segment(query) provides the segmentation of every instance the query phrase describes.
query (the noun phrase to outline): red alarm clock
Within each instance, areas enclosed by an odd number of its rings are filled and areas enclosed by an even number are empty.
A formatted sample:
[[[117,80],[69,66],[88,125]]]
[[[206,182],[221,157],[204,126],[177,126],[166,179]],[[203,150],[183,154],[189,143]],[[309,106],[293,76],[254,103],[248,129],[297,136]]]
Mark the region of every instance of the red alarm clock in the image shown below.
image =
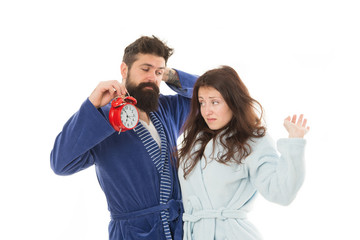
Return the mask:
[[[137,100],[133,97],[129,96],[124,98],[119,97],[115,98],[111,103],[111,106],[109,114],[109,121],[113,128],[120,133],[135,128],[138,123],[139,119],[139,114],[137,108],[134,106],[137,104]]]

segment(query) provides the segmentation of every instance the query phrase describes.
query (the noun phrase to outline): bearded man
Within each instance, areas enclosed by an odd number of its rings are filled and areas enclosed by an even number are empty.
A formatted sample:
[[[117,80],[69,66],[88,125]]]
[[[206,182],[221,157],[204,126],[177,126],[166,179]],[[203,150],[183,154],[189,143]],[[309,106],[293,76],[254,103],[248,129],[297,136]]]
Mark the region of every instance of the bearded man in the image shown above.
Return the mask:
[[[109,240],[154,239],[182,239],[182,215],[183,211],[174,155],[177,139],[189,111],[193,85],[196,80],[196,76],[166,67],[167,60],[172,54],[173,50],[157,38],[153,36],[140,38],[125,48],[123,60],[120,69],[123,80],[121,83],[115,80],[100,82],[96,88],[81,106],[79,110],[69,119],[56,139],[50,158],[51,166],[55,173],[61,175],[70,175],[94,165],[100,185],[106,197],[111,217],[109,228]],[[139,115],[139,123],[134,129],[118,134],[111,125],[108,118],[111,100],[117,97],[123,97],[128,94],[136,98]],[[160,81],[164,81],[178,94],[165,96],[159,93]]]

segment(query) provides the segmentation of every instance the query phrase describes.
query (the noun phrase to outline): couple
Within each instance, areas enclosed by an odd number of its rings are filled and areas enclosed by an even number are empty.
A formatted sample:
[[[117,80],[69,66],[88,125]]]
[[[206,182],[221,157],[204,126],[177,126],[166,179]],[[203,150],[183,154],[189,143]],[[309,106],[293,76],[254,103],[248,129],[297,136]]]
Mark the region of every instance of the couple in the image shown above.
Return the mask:
[[[94,165],[100,185],[106,196],[111,218],[109,229],[109,240],[154,239],[262,239],[256,229],[246,218],[246,214],[250,209],[257,191],[270,201],[285,205],[289,204],[295,197],[304,179],[304,136],[309,129],[303,115],[290,117],[284,119],[284,125],[289,134],[289,138],[278,140],[276,149],[263,124],[261,105],[251,97],[247,89],[233,68],[225,66],[211,70],[199,77],[169,68],[165,65],[174,50],[154,36],[140,38],[125,48],[121,69],[122,83],[115,80],[101,82],[83,103],[78,111],[69,119],[56,139],[51,155],[51,166],[55,173],[61,175],[70,175]],[[137,108],[139,112],[139,123],[134,129],[118,134],[111,125],[108,118],[111,100],[117,97],[123,97],[128,93],[137,99]],[[159,94],[159,87],[162,80],[178,94],[166,96]],[[177,139],[183,130],[183,140],[177,150]]]

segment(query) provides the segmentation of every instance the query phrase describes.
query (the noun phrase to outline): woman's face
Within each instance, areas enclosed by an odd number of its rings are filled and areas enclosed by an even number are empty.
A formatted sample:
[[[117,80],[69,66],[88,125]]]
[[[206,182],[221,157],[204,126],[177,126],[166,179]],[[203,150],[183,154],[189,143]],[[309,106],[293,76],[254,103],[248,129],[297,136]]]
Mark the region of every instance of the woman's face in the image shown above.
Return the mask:
[[[200,87],[198,91],[198,100],[200,104],[200,111],[202,116],[210,129],[215,130],[220,129],[229,123],[233,116],[232,112],[223,98],[219,91],[212,87]]]

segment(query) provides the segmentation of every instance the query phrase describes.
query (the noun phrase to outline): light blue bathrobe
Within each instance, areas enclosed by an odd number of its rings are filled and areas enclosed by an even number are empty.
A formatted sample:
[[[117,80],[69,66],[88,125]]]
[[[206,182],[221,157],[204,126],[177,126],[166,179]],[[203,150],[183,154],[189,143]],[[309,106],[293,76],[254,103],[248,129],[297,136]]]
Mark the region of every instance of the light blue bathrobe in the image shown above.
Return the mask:
[[[304,151],[306,140],[298,138],[279,139],[277,143],[277,152],[272,139],[268,135],[250,143],[252,148],[252,153],[240,164],[225,165],[213,160],[213,157],[223,152],[223,148],[219,143],[215,144],[215,150],[213,156],[213,140],[207,144],[204,154],[207,158],[207,164],[203,157],[186,179],[183,178],[183,165],[178,168],[184,206],[184,239],[210,240],[233,240],[237,239],[246,240],[257,240],[262,238],[259,232],[247,219],[246,215],[251,210],[257,191],[269,201],[284,205],[291,204],[304,180]],[[195,146],[194,150],[199,149]]]

